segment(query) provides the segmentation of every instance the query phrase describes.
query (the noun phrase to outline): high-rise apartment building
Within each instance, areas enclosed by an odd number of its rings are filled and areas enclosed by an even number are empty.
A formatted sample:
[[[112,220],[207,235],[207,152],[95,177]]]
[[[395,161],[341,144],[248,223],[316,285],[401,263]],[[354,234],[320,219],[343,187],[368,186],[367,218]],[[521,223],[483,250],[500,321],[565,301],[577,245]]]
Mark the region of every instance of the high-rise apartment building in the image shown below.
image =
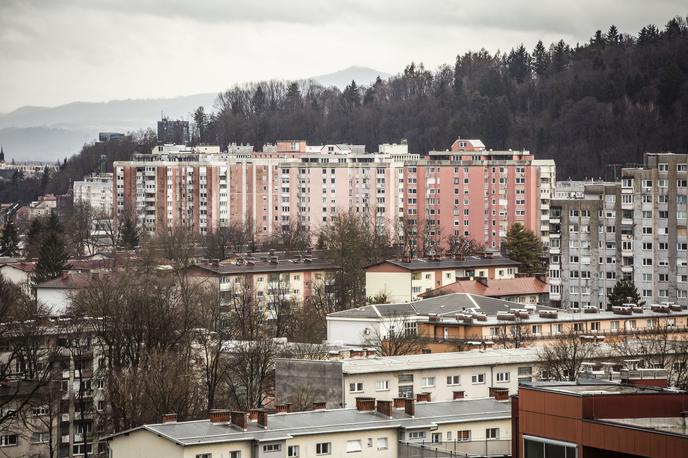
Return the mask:
[[[607,304],[607,296],[619,278],[632,279],[645,302],[679,301],[688,298],[688,154],[647,153],[644,167],[622,169],[621,181],[612,183],[596,182],[585,184],[582,192],[576,192],[565,198],[552,200],[550,222],[550,299],[556,305],[571,307],[595,306],[605,308]]]
[[[459,139],[452,146],[452,151],[430,152],[425,158],[409,153],[406,143],[380,145],[378,152],[368,153],[362,145],[335,144],[314,146],[302,141],[282,141],[254,153],[250,147],[231,145],[227,152],[220,153],[217,147],[186,148],[167,145],[156,147],[151,154],[139,155],[131,161],[114,162],[115,212],[120,218],[128,214],[150,233],[178,225],[191,225],[198,233],[207,233],[220,227],[238,224],[248,229],[258,239],[271,235],[275,231],[299,224],[315,231],[342,212],[351,212],[390,232],[400,230],[401,226],[411,227],[418,237],[432,239],[435,244],[443,246],[450,235],[471,237],[491,248],[498,248],[510,225],[518,221],[543,236],[543,218],[548,217],[548,204],[554,183],[554,165],[550,160],[538,165],[531,153],[524,151],[487,151],[480,141]]]

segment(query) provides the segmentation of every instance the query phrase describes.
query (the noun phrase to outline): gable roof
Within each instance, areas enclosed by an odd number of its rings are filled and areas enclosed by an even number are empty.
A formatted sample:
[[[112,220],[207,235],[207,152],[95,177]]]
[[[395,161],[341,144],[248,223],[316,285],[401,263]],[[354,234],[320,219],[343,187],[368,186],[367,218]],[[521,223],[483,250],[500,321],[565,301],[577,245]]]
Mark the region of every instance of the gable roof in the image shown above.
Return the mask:
[[[506,267],[519,266],[520,262],[500,255],[490,257],[468,256],[461,260],[455,259],[442,259],[437,261],[421,258],[414,258],[407,262],[399,259],[390,259],[366,266],[366,270],[372,267],[381,265],[387,263],[409,271],[416,271],[441,270],[504,266]]]
[[[453,283],[426,292],[419,295],[421,297],[431,297],[444,294],[455,293],[467,293],[491,297],[516,296],[530,294],[547,294],[550,288],[546,282],[536,277],[519,277],[521,278],[486,280],[479,280],[475,279],[459,280]]]

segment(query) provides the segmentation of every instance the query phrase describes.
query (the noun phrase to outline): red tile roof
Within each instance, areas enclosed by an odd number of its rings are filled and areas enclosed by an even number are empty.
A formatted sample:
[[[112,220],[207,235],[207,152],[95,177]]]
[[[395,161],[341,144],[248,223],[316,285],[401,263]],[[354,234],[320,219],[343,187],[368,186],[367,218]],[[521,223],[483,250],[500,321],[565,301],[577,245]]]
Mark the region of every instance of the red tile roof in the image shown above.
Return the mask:
[[[490,280],[485,280],[486,284],[474,279],[464,280],[459,280],[455,282],[435,289],[419,295],[421,297],[431,297],[439,295],[454,293],[464,293],[475,294],[490,297],[498,297],[515,296],[531,294],[545,294],[549,292],[549,288],[547,283],[535,277],[522,277],[521,278]]]

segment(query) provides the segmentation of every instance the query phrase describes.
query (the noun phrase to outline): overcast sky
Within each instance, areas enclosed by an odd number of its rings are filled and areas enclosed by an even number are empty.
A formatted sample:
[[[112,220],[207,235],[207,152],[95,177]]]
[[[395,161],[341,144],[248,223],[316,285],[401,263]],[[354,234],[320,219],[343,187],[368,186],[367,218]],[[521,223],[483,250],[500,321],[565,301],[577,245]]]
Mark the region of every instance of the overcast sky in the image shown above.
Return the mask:
[[[529,49],[541,38],[546,44],[562,38],[571,43],[587,41],[596,29],[606,30],[613,22],[623,32],[635,34],[645,23],[665,24],[672,16],[688,14],[686,0],[580,0],[567,2],[534,0],[83,0],[0,0],[0,113],[25,105],[55,105],[76,101],[102,101],[127,98],[149,98],[221,91],[238,82],[267,79],[295,79],[336,71],[352,65],[364,65],[389,73],[398,73],[409,61],[422,62],[429,68],[452,62],[457,54],[483,47],[491,51],[506,50],[523,41]]]

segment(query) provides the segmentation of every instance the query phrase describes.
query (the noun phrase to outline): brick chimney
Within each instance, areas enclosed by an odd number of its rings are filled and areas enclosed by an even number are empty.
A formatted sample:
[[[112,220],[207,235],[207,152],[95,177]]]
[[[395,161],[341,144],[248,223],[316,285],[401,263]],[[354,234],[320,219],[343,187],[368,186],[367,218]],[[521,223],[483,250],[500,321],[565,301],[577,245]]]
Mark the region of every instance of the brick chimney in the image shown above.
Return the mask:
[[[265,429],[267,429],[268,425],[268,415],[266,411],[262,410],[258,410],[257,413],[257,424],[261,427]]]
[[[406,398],[408,399],[405,399],[405,407],[404,405],[405,412],[408,416],[413,417],[415,416],[415,400],[410,398]]]
[[[235,426],[244,431],[247,431],[248,425],[248,413],[240,411],[231,411],[230,415],[231,417],[231,424]]]
[[[362,411],[371,411],[375,410],[375,398],[369,397],[356,397],[356,406],[357,410]]]
[[[173,423],[177,421],[177,414],[175,413],[167,413],[162,416],[162,423]]]
[[[453,391],[453,400],[462,399],[466,396],[464,396],[464,391]]]
[[[255,421],[259,418],[258,417],[259,412],[263,409],[255,409],[255,408],[249,410],[249,420],[251,421]]]
[[[397,397],[393,399],[394,408],[404,408],[405,406],[405,404],[406,398],[401,397]]]
[[[392,401],[384,400],[378,400],[377,403],[377,412],[388,418],[392,418]]]
[[[277,413],[287,413],[291,410],[289,409],[290,405],[288,404],[279,404],[275,406],[276,412]]]
[[[431,393],[427,392],[422,392],[424,393],[417,393],[416,400],[418,402],[430,402],[431,400]]]
[[[230,411],[225,409],[214,409],[209,411],[209,418],[212,423],[225,423],[230,421]]]
[[[324,401],[316,401],[312,403],[312,410],[319,410],[326,409],[326,402]]]

